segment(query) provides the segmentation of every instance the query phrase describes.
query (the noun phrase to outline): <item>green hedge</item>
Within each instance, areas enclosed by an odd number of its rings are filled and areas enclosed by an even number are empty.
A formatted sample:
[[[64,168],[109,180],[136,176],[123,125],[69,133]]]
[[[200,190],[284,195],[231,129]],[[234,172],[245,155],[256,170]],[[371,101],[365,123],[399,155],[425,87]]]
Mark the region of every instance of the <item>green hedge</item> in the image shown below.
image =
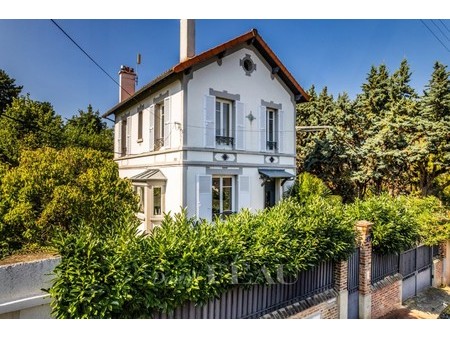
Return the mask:
[[[437,198],[433,197],[420,198],[413,196],[406,196],[392,197],[384,193],[383,195],[370,197],[364,200],[356,200],[354,203],[347,206],[347,213],[353,220],[366,220],[373,223],[372,230],[372,243],[374,251],[383,254],[400,252],[408,249],[420,243],[431,245],[437,244],[444,240],[450,239],[450,225],[448,212]]]
[[[214,224],[188,219],[184,213],[165,217],[161,227],[156,228],[150,237],[135,236],[135,230],[111,222],[111,227],[120,229],[113,235],[98,236],[86,227],[77,235],[73,234],[59,239],[58,244],[62,257],[61,263],[55,270],[56,278],[51,289],[53,313],[58,318],[149,318],[156,311],[170,311],[189,300],[200,304],[233,287],[234,283],[267,283],[266,275],[275,279],[281,266],[285,277],[329,259],[339,260],[347,257],[354,251],[355,237],[353,222],[343,213],[342,209],[322,198],[317,197],[302,205],[293,199],[286,199],[274,207],[254,214],[244,211],[225,220],[217,220]]]

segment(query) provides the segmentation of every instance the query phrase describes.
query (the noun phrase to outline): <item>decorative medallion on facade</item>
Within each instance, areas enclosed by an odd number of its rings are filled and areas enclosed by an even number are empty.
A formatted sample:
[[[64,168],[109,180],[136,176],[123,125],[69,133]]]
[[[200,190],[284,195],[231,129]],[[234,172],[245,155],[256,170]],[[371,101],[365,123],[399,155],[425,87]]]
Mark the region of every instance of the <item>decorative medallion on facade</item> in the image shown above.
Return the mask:
[[[242,59],[240,59],[240,65],[244,70],[247,76],[250,76],[252,72],[256,70],[256,65],[251,58],[252,57],[248,54],[245,54],[245,57]]]

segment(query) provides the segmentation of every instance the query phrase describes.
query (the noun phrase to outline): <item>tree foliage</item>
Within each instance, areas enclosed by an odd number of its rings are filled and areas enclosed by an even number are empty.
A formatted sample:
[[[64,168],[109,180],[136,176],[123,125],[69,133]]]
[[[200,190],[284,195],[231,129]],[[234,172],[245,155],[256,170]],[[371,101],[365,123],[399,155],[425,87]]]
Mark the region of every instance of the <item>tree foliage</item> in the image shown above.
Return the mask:
[[[8,106],[12,103],[13,99],[18,97],[23,87],[15,85],[15,79],[11,78],[4,70],[0,69],[0,115],[5,111]]]
[[[11,106],[8,107],[5,112],[9,117],[3,116],[0,117],[0,122],[3,126],[0,130],[0,160],[14,166],[18,164],[20,154],[22,150],[34,150],[43,147],[51,147],[58,148],[62,146],[62,129],[63,125],[61,117],[55,113],[50,103],[34,101],[27,96],[13,99]]]
[[[436,63],[429,83],[423,95],[419,96],[410,85],[411,71],[407,61],[403,60],[397,70],[390,74],[386,66],[372,67],[362,87],[362,92],[352,101],[345,92],[335,100],[325,88],[318,96],[314,87],[310,89],[311,101],[298,106],[297,125],[312,125],[330,126],[329,129],[307,134],[299,132],[297,139],[298,156],[297,161],[299,171],[311,172],[321,178],[334,194],[340,195],[347,201],[373,194],[377,195],[386,192],[394,196],[401,194],[416,193],[426,196],[431,194],[441,196],[450,182],[444,178],[450,169],[450,81],[446,66]]]
[[[67,145],[86,148],[90,148],[105,152],[109,152],[112,158],[114,134],[112,129],[108,127],[106,123],[102,121],[98,111],[94,111],[92,106],[88,104],[87,111],[79,110],[77,115],[74,116],[68,120],[64,127],[64,131],[65,141]]]
[[[129,182],[119,178],[117,165],[104,154],[94,150],[75,148],[67,148],[60,150],[49,148],[41,148],[33,151],[27,150],[22,152],[19,165],[7,171],[0,182],[0,237],[4,254],[28,245],[50,245],[53,237],[60,233],[66,234],[76,231],[80,224],[87,223],[94,227],[93,231],[103,235],[110,231],[110,225],[113,220],[125,220],[132,222],[137,206],[137,200]]]

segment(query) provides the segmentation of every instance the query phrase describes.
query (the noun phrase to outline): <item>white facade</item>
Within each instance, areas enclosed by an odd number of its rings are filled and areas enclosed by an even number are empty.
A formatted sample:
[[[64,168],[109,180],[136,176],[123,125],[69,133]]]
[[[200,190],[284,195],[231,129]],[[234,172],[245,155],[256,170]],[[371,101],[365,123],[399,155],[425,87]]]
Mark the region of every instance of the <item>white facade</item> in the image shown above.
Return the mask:
[[[169,72],[165,77],[165,82],[154,84],[139,91],[130,99],[112,110],[115,115],[115,158],[118,164],[121,177],[130,177],[142,196],[142,230],[149,230],[160,222],[165,212],[177,212],[186,207],[189,215],[210,220],[215,216],[236,212],[243,208],[257,210],[271,205],[281,198],[289,183],[284,184],[289,177],[295,175],[295,133],[296,95],[274,69],[273,60],[263,56],[255,45],[238,41],[222,54],[200,58],[187,69],[181,72]],[[260,170],[269,170],[262,174]]]

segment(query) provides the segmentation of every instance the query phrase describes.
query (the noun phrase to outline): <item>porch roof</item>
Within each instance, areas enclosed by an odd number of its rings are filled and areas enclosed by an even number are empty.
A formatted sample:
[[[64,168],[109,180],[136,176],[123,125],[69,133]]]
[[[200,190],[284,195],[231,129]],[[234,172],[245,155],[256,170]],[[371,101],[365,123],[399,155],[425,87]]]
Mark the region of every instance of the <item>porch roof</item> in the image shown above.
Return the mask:
[[[287,179],[295,177],[295,175],[290,173],[283,169],[259,169],[259,174],[267,178],[285,178]]]
[[[148,169],[130,178],[130,180],[134,181],[138,181],[157,180],[165,180],[167,179],[162,173],[159,169]]]

